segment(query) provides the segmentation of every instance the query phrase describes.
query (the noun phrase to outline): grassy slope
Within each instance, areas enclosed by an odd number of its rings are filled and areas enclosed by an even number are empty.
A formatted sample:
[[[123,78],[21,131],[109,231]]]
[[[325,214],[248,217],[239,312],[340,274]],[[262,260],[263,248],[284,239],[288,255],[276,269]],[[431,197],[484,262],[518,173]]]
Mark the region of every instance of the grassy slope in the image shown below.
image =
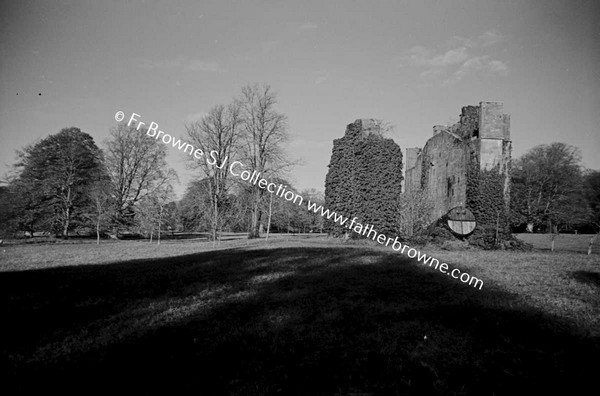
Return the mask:
[[[332,245],[322,241],[276,242],[268,247],[258,242],[234,241],[217,251],[208,251],[209,245],[186,241],[163,243],[160,248],[139,242],[86,245],[9,246],[0,258],[0,307],[3,313],[1,370],[9,377],[12,390],[35,390],[71,386],[86,379],[85,391],[131,390],[137,393],[159,393],[164,389],[190,390],[202,394],[506,394],[569,390],[591,383],[599,368],[600,266],[598,257],[573,254],[425,251],[484,280],[484,289],[479,291],[385,249]],[[27,263],[28,271],[17,271]]]

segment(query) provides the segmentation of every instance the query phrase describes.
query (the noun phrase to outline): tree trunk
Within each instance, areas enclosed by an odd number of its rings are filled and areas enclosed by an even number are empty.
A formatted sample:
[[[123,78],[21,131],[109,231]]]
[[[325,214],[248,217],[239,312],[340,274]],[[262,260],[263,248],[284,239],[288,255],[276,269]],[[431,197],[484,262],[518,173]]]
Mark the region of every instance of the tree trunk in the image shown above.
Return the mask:
[[[217,197],[215,197],[214,202],[214,209],[212,227],[212,238],[213,242],[212,247],[215,248],[216,246],[217,239],[218,219],[219,214],[218,211],[218,204]]]
[[[497,220],[496,224],[495,241],[495,246],[497,246],[499,242],[499,223],[500,211],[497,211]]]
[[[67,206],[66,213],[66,217],[63,230],[63,236],[66,240],[68,237],[68,230],[70,222],[70,210]]]
[[[100,226],[100,217],[98,217],[98,219],[96,223],[97,242],[97,245],[101,244],[100,243],[100,234],[99,230]]]
[[[591,255],[592,251],[592,248],[594,243],[600,234],[600,231],[599,233],[590,238],[589,244],[588,247],[587,255]]]
[[[157,244],[160,245],[161,231],[161,226],[163,211],[164,206],[161,206],[159,214],[158,229],[158,240]]]
[[[112,228],[112,235],[110,235],[111,239],[115,239],[117,240],[119,239],[118,234],[118,227],[117,225],[113,225]]]
[[[251,227],[249,234],[249,239],[255,238],[259,238],[260,236],[260,219],[261,215],[259,207],[259,202],[257,198],[254,203],[252,212]]]
[[[272,209],[272,200],[273,194],[270,195],[269,210],[268,221],[267,225],[266,236],[266,241],[268,241],[270,230],[271,221]]]
[[[63,235],[63,236],[66,240],[68,237],[68,230],[70,222],[70,210],[71,194],[71,190],[72,189],[68,188],[66,200],[65,222],[64,224]]]

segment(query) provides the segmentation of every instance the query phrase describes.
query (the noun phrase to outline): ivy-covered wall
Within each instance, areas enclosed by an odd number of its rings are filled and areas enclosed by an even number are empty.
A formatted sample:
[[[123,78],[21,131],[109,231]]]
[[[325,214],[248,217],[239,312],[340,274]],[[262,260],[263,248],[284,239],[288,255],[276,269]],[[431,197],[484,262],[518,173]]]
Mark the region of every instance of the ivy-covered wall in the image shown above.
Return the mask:
[[[359,223],[373,225],[376,231],[389,235],[397,234],[397,205],[402,183],[402,153],[400,147],[391,139],[384,138],[376,121],[368,119],[362,119],[348,125],[344,137],[334,140],[333,149],[325,184],[325,207],[348,218],[357,217]],[[350,231],[331,220],[326,220],[325,227],[331,234],[338,236]],[[350,233],[350,237],[358,237],[357,233]]]
[[[508,211],[510,199],[510,180],[509,175],[511,158],[510,117],[504,113],[502,102],[480,102],[479,106],[466,106],[462,108],[459,122],[451,126],[433,126],[433,136],[426,143],[422,150],[414,149],[407,170],[407,190],[418,188],[425,190],[434,203],[432,217],[440,219],[451,209],[456,206],[466,206],[475,216],[477,224],[475,232],[468,236],[469,242],[486,247],[491,247],[510,239],[508,224]]]
[[[467,169],[466,206],[474,215],[477,222],[477,226],[473,234],[469,236],[469,242],[484,247],[491,247],[511,238],[508,216],[508,201],[505,194],[507,187],[508,176],[504,169],[507,165],[499,164],[490,169],[481,169],[479,150],[475,149],[471,153]],[[478,142],[474,142],[473,146],[478,147]]]

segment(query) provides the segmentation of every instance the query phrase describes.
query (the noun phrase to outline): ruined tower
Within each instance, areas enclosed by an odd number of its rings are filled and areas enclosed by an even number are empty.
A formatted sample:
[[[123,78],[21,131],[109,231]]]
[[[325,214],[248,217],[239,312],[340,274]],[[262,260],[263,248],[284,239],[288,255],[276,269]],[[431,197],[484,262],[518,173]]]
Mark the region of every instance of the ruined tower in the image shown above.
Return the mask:
[[[399,146],[391,139],[383,137],[380,124],[372,119],[359,119],[347,126],[344,136],[334,140],[331,158],[325,184],[325,207],[339,214],[350,217],[356,216],[361,222],[373,225],[379,232],[392,234],[396,232],[397,201],[401,191],[402,177],[402,152]],[[325,219],[326,229],[335,236],[343,234],[349,230],[329,219]]]
[[[509,176],[511,156],[510,123],[510,116],[503,112],[503,104],[498,102],[480,102],[479,106],[466,106],[461,109],[460,121],[449,127],[437,125],[433,127],[433,135],[426,143],[423,149],[409,147],[406,154],[406,173],[405,192],[420,189],[425,191],[434,204],[432,219],[438,219],[455,206],[465,206],[475,214],[477,223],[482,227],[506,228],[510,193],[510,180]]]

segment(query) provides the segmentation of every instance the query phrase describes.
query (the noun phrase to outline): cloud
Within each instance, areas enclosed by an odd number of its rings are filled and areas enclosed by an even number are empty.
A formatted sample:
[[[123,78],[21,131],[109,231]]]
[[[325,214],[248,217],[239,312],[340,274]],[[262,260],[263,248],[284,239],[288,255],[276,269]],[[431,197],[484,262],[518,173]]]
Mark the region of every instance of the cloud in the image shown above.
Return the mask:
[[[313,30],[318,28],[317,25],[311,22],[307,22],[303,24],[299,27],[299,29],[300,31]]]
[[[485,47],[490,46],[503,41],[505,40],[505,36],[502,35],[494,31],[488,31],[479,36],[478,41],[480,46]]]
[[[418,66],[442,67],[459,63],[468,58],[467,48],[463,47],[448,50],[444,53],[438,54],[433,50],[421,46],[417,46],[409,50],[409,58],[412,63]]]
[[[192,72],[219,72],[223,71],[218,62],[213,60],[195,59],[190,59],[183,57],[176,57],[178,58],[166,59],[158,59],[153,60],[149,59],[140,59],[140,67],[151,70],[164,69],[175,69]]]
[[[503,41],[507,38],[496,31],[488,31],[472,39],[459,36],[455,36],[449,39],[447,44],[442,48],[430,48],[422,46],[416,46],[406,51],[400,56],[401,65],[411,65],[422,69],[419,73],[421,80],[428,82],[428,85],[436,81],[446,85],[452,84],[459,81],[471,73],[478,72],[500,75],[507,75],[509,68],[505,63],[486,53],[489,47]]]
[[[495,72],[501,74],[505,74],[508,72],[508,68],[505,63],[502,62],[498,60],[490,60],[488,64],[489,69],[493,72]]]
[[[469,59],[461,65],[459,69],[455,71],[452,75],[443,82],[443,85],[451,85],[461,80],[466,76],[476,72],[487,72],[494,74],[504,75],[508,72],[508,68],[506,64],[487,55],[477,56]]]

